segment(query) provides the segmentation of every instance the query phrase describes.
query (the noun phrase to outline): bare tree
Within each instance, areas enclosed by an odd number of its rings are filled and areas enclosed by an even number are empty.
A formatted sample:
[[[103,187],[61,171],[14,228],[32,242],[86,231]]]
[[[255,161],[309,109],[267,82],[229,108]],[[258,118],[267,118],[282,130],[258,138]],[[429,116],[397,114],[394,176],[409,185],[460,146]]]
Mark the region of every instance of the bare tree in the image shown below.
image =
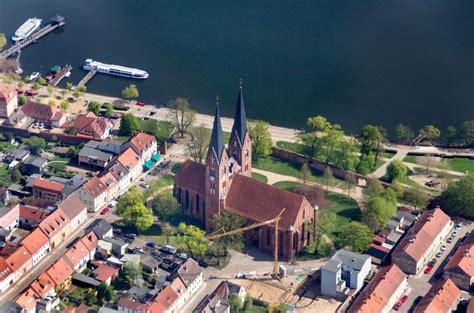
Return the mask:
[[[301,178],[303,181],[303,185],[306,185],[307,183],[307,181],[311,174],[310,170],[307,164],[306,163],[301,166],[300,171]]]
[[[356,185],[357,181],[357,179],[353,173],[349,172],[347,172],[347,174],[345,176],[345,180],[347,184],[348,190],[348,195],[350,198],[350,194],[352,186]]]
[[[184,98],[176,98],[170,101],[170,107],[173,111],[174,117],[173,121],[173,125],[177,130],[180,134],[180,136],[182,139],[188,130],[192,125],[195,119],[195,111],[191,109],[188,99]]]
[[[187,149],[193,159],[198,162],[203,163],[206,156],[207,149],[210,139],[210,130],[206,128],[205,128],[203,124],[197,127],[192,127],[190,132],[191,138],[187,145]]]

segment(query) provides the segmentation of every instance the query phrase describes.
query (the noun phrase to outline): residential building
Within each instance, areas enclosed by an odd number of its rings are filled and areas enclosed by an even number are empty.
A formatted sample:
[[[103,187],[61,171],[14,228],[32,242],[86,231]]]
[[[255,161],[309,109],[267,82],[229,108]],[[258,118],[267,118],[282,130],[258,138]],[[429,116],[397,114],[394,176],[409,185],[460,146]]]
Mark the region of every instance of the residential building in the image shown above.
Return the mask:
[[[143,269],[145,271],[152,274],[156,274],[158,270],[161,263],[161,262],[157,260],[157,259],[150,255],[145,255],[140,258],[140,265]]]
[[[6,261],[14,273],[13,281],[17,281],[19,279],[25,274],[33,267],[32,258],[32,254],[23,246],[21,246],[9,256],[6,259]]]
[[[89,212],[97,212],[105,206],[107,202],[107,186],[97,177],[93,177],[86,183],[83,186],[79,191],[80,199],[87,205]]]
[[[392,253],[392,262],[396,264],[406,273],[416,275],[422,271],[438,250],[439,247],[450,233],[453,227],[453,223],[450,219],[440,208],[425,211],[414,225],[408,230],[403,238],[395,248]]]
[[[111,224],[105,220],[103,219],[98,219],[92,223],[88,228],[88,230],[92,230],[95,234],[97,238],[102,240],[108,238],[112,238],[113,236],[113,228]]]
[[[133,148],[128,148],[120,154],[117,158],[117,162],[118,162],[126,168],[128,172],[128,177],[129,183],[132,182],[138,178],[138,177],[142,172],[142,164],[140,156],[134,152]]]
[[[157,153],[157,142],[154,136],[143,132],[139,132],[141,133],[134,134],[129,140],[123,144],[123,149],[131,148],[140,156],[141,166],[147,161],[152,159],[153,155]]]
[[[24,163],[24,168],[27,174],[31,175],[32,174],[38,174],[42,173],[48,162],[45,158],[33,156],[30,156]]]
[[[73,131],[79,134],[93,137],[95,139],[104,139],[108,138],[113,127],[113,125],[107,118],[97,117],[93,112],[89,112],[83,115],[79,115],[74,122],[72,127]]]
[[[185,284],[187,288],[186,292],[187,292],[189,297],[193,296],[199,291],[203,284],[202,271],[198,263],[192,258],[188,258],[179,268],[176,272],[175,272],[168,276],[172,280],[179,276]]]
[[[95,254],[97,250],[97,245],[98,239],[94,232],[92,231],[88,231],[85,236],[82,237],[81,241],[85,247],[86,247],[89,252],[89,259],[94,259]]]
[[[64,258],[73,269],[75,273],[79,273],[83,271],[86,267],[87,263],[90,259],[90,252],[84,244],[79,240],[71,246],[68,250],[64,255]]]
[[[117,198],[119,195],[119,191],[120,191],[119,187],[119,183],[115,177],[111,172],[107,171],[106,171],[105,175],[99,178],[106,185],[107,191],[107,200],[105,200],[109,203],[113,200]]]
[[[130,244],[122,240],[113,238],[105,238],[105,241],[112,243],[112,250],[113,254],[119,258],[123,256],[127,250],[126,250]]]
[[[61,244],[67,236],[71,233],[70,220],[60,207],[53,212],[39,224],[39,229],[49,238],[51,248],[53,249]]]
[[[34,198],[42,200],[51,204],[53,204],[59,201],[63,200],[63,194],[62,192],[65,186],[60,183],[54,182],[40,178],[36,178],[32,184],[32,190]]]
[[[115,144],[109,144],[103,143],[96,141],[88,141],[80,151],[78,155],[78,161],[79,165],[91,167],[95,169],[102,169],[106,167],[111,162],[113,158],[117,153],[115,153],[115,149],[110,149],[116,146]]]
[[[150,309],[149,307],[150,312],[176,313],[178,313],[185,303],[189,300],[189,296],[186,292],[186,288],[185,284],[180,277],[176,277],[171,283],[158,293],[157,297],[151,302]]]
[[[83,224],[88,220],[87,211],[87,205],[80,199],[79,192],[75,192],[69,196],[63,201],[57,207],[62,210],[66,216],[70,221],[70,233],[74,232],[79,226]]]
[[[230,305],[228,301],[230,294],[237,294],[244,303],[247,293],[245,288],[227,281],[222,281],[214,291],[210,294],[204,297],[198,305],[194,308],[193,313],[230,313]]]
[[[105,282],[105,283],[109,284],[117,277],[119,273],[119,269],[105,264],[101,264],[94,270],[93,274],[95,279],[101,282]]]
[[[407,285],[407,276],[397,265],[393,264],[391,265],[380,269],[361,292],[347,311],[349,313],[360,313],[373,312],[388,313],[393,307],[398,300],[405,292]]]
[[[0,83],[0,118],[9,118],[12,113],[18,108],[18,102],[17,93],[15,87],[6,84]]]
[[[338,293],[346,294],[351,289],[353,289],[355,293],[363,287],[364,281],[371,271],[371,257],[369,256],[341,249],[321,268],[321,294],[329,296],[336,297]]]
[[[50,212],[46,210],[42,209],[38,207],[27,205],[21,205],[20,203],[19,208],[20,213],[19,222],[19,226],[23,228],[32,229],[36,227],[48,216]]]
[[[4,293],[8,288],[10,286],[14,283],[15,274],[14,271],[5,260],[4,258],[0,257],[0,293]]]
[[[13,230],[13,229],[18,227],[19,226],[20,218],[20,212],[19,205],[17,205],[13,207],[0,207],[0,228],[2,228],[8,230]]]
[[[52,279],[47,273],[44,273],[39,276],[37,280],[34,281],[31,285],[31,289],[41,298],[53,297],[57,295],[54,289],[55,285]]]
[[[50,181],[60,183],[64,185],[64,188],[62,192],[63,196],[63,200],[64,199],[77,190],[85,183],[89,180],[86,176],[76,175],[71,178],[64,178],[55,176],[51,176],[49,179]]]
[[[59,258],[46,272],[51,278],[55,286],[55,291],[58,293],[70,287],[72,274],[74,273],[74,270],[64,258]]]
[[[101,258],[105,258],[109,257],[112,253],[112,249],[113,245],[110,242],[102,240],[99,239],[97,243],[97,251]]]
[[[31,152],[31,151],[25,148],[17,148],[13,150],[3,159],[7,162],[10,163],[14,161],[23,162],[30,156]]]
[[[22,313],[36,313],[36,309],[37,301],[40,297],[30,288],[29,288],[18,297],[15,301],[22,309]]]
[[[60,127],[66,123],[68,114],[62,111],[57,107],[51,106],[47,104],[38,103],[30,100],[25,104],[21,108],[22,112],[26,115],[39,122],[45,125],[53,127]]]
[[[50,242],[47,236],[38,228],[37,228],[27,236],[23,239],[22,244],[26,249],[32,256],[32,266],[34,266],[50,252],[51,250]]]
[[[418,304],[415,308],[413,312],[416,313],[423,313],[446,312],[450,312],[455,311],[460,300],[461,295],[461,291],[457,288],[453,281],[448,278],[446,280],[437,282],[432,286],[428,292]]]
[[[128,185],[129,187],[131,181],[130,180],[129,170],[120,163],[118,162],[113,162],[107,169],[108,173],[110,173],[114,176],[118,183],[118,191],[114,191],[119,193],[118,194],[118,195],[123,194],[127,189],[128,191]]]
[[[466,291],[471,291],[474,286],[474,232],[470,232],[467,236],[463,243],[456,251],[449,262],[445,265],[444,272],[444,277],[452,280],[456,285],[459,288]]]
[[[281,216],[278,233],[280,238],[279,254],[286,260],[291,260],[312,241],[311,232],[314,226],[314,209],[305,197],[258,181],[251,177],[252,162],[251,157],[252,144],[247,129],[247,123],[243,99],[242,87],[239,94],[234,122],[228,147],[226,150],[218,105],[216,109],[212,133],[205,164],[188,160],[174,178],[174,194],[181,206],[183,213],[199,220],[203,223],[207,232],[212,230],[211,217],[222,210],[230,210],[245,217],[249,224],[267,221],[273,219],[285,209]],[[274,250],[274,227],[269,225],[248,231],[244,234],[248,241],[253,243],[260,249],[272,254]]]

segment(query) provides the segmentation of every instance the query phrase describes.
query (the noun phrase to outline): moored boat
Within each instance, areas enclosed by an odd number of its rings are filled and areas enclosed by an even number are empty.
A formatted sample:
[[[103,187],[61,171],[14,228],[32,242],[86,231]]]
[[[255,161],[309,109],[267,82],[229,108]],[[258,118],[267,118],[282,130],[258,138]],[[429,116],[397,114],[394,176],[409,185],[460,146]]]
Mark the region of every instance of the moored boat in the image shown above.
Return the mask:
[[[91,59],[86,59],[83,68],[85,70],[96,70],[97,72],[107,74],[124,77],[136,79],[145,79],[149,77],[149,74],[145,71],[139,69],[126,67],[112,64],[107,64],[95,61]]]
[[[32,34],[40,27],[42,20],[37,18],[30,18],[21,25],[16,31],[14,35],[12,38],[13,41],[19,41],[29,37]]]

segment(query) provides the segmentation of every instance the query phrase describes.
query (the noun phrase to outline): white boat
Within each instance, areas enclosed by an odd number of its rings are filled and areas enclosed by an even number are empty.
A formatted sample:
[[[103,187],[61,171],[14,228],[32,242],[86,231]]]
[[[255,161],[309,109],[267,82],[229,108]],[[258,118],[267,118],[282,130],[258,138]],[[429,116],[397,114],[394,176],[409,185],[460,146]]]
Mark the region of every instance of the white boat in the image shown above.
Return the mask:
[[[28,37],[32,34],[40,27],[42,20],[37,18],[30,18],[19,27],[12,38],[13,41],[19,41],[24,39]]]
[[[38,72],[34,72],[29,76],[29,80],[32,81],[36,80],[38,77],[39,79],[40,73]]]
[[[91,59],[86,59],[83,68],[85,70],[95,70],[100,73],[108,74],[130,78],[139,79],[145,79],[149,77],[149,74],[145,71],[139,69],[120,66],[119,65],[107,64],[95,61]]]

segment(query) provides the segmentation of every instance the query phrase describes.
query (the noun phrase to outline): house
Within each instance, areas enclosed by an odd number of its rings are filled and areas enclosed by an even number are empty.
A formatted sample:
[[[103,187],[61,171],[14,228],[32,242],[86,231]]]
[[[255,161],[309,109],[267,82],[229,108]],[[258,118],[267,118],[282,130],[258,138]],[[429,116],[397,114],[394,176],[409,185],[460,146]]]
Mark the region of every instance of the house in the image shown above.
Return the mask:
[[[105,282],[105,283],[109,284],[117,277],[119,273],[119,269],[105,264],[101,264],[94,270],[93,274],[95,279],[101,282]]]
[[[0,203],[3,203],[5,206],[10,200],[10,193],[6,188],[2,187],[0,187]]]
[[[92,230],[95,234],[97,238],[102,240],[108,238],[112,238],[113,236],[113,228],[111,224],[105,220],[103,219],[99,219],[95,221],[89,226],[88,225],[88,230]]]
[[[461,291],[457,288],[453,281],[448,278],[447,280],[437,282],[432,286],[428,292],[418,304],[415,308],[413,312],[416,313],[447,312],[455,311],[460,300],[461,295]]]
[[[38,207],[27,205],[21,205],[20,203],[19,208],[20,213],[19,222],[19,227],[31,229],[36,227],[48,216],[50,212],[46,210],[42,209]]]
[[[354,293],[362,288],[365,279],[369,274],[371,270],[371,257],[369,256],[341,249],[321,268],[321,294],[329,296],[336,297],[338,292],[346,294],[350,289],[354,289]]]
[[[108,171],[106,171],[105,175],[99,178],[106,186],[107,190],[107,200],[105,200],[109,203],[113,200],[117,198],[119,195],[119,184],[117,180],[113,174]]]
[[[23,148],[17,148],[13,150],[3,159],[7,162],[10,163],[14,161],[23,162],[29,157],[31,153],[30,150]]]
[[[108,119],[104,118],[98,117],[92,112],[87,112],[89,113],[83,115],[79,115],[74,122],[72,127],[73,131],[79,134],[90,136],[96,139],[104,139],[108,138],[113,127],[113,125]]]
[[[36,178],[32,184],[32,190],[34,198],[42,200],[51,204],[53,204],[59,201],[63,200],[63,194],[62,192],[65,186],[60,183],[54,182],[40,178]]]
[[[3,257],[0,257],[0,293],[4,293],[8,288],[10,286],[14,283],[15,274],[14,271],[5,260]]]
[[[84,275],[84,274],[77,273],[72,276],[72,281],[74,285],[85,288],[96,288],[100,286],[101,282],[89,276]]]
[[[129,183],[137,179],[138,177],[142,172],[142,168],[141,159],[139,155],[135,153],[133,149],[132,148],[128,148],[120,154],[117,158],[117,162],[118,162],[127,169],[128,173],[128,175]]]
[[[95,176],[85,183],[79,191],[80,199],[87,205],[89,212],[97,212],[105,206],[107,202],[107,187],[99,178]]]
[[[42,157],[30,156],[24,163],[23,165],[25,170],[28,175],[35,174],[41,174],[46,166],[48,162],[48,160]]]
[[[210,144],[204,165],[189,159],[174,177],[174,184],[173,193],[181,206],[183,213],[202,222],[207,232],[212,230],[211,219],[213,215],[224,210],[229,210],[245,217],[249,224],[263,222],[273,219],[285,209],[281,216],[279,223],[278,235],[281,239],[279,253],[284,260],[291,260],[312,241],[311,231],[314,227],[314,209],[305,197],[258,181],[251,177],[252,160],[251,155],[252,145],[247,128],[247,123],[243,99],[243,92],[241,87],[239,94],[234,122],[230,137],[228,148],[225,147],[224,136],[221,123],[219,107],[216,108]],[[248,242],[269,253],[273,253],[275,240],[273,224],[246,231],[244,235]]]
[[[17,92],[14,86],[12,86],[2,83],[0,83],[0,118],[9,118],[12,113],[18,108],[18,103]]]
[[[53,249],[61,244],[64,240],[71,232],[70,221],[66,214],[64,213],[62,209],[58,208],[47,217],[39,224],[39,229],[49,238],[51,248]]]
[[[115,190],[118,194],[119,195],[125,192],[130,184],[130,179],[129,170],[120,163],[118,162],[114,162],[107,168],[107,172],[113,175],[117,181],[118,183],[118,190]]]
[[[64,188],[62,192],[63,196],[63,200],[64,199],[77,190],[85,183],[88,181],[88,178],[84,176],[79,175],[75,175],[71,178],[64,178],[55,176],[51,176],[49,179],[50,181],[60,183],[64,185]]]
[[[112,243],[102,240],[99,239],[97,243],[97,251],[103,259],[111,255],[112,253]]]
[[[56,293],[54,289],[55,285],[51,277],[46,273],[43,273],[31,284],[31,288],[39,297],[43,299],[48,297],[52,297],[56,296]]]
[[[392,262],[396,264],[406,273],[416,275],[420,273],[438,250],[439,247],[450,233],[453,227],[453,223],[447,215],[439,208],[426,211],[422,214],[416,223],[408,230],[403,238],[395,248],[392,253]]]
[[[156,274],[158,270],[161,263],[161,262],[152,256],[148,255],[145,255],[141,257],[140,261],[140,265],[143,269],[145,271],[152,274]]]
[[[142,167],[144,163],[149,160],[152,160],[153,155],[157,154],[157,142],[154,136],[143,132],[139,132],[132,136],[128,141],[123,144],[123,150],[126,150],[128,148],[132,148],[136,154],[140,156],[141,163]]]
[[[20,212],[19,205],[17,205],[13,207],[0,207],[0,228],[6,229],[7,230],[11,230],[18,227],[19,226],[20,218]]]
[[[25,104],[21,108],[22,112],[26,115],[39,122],[45,125],[53,127],[60,127],[66,123],[68,114],[65,112],[61,111],[58,107],[54,107],[49,105],[36,102],[30,100]]]
[[[89,141],[80,151],[78,154],[78,164],[81,166],[85,166],[90,167],[96,169],[102,169],[106,167],[112,160],[114,156],[112,152],[102,150],[99,142],[93,141]]]
[[[363,290],[359,294],[347,311],[349,313],[360,313],[373,312],[388,313],[393,307],[398,300],[405,292],[407,285],[407,276],[397,265],[393,264],[392,265],[382,268],[378,271]]]
[[[228,301],[230,294],[237,294],[244,304],[247,293],[245,288],[227,281],[222,281],[212,293],[204,297],[198,305],[194,308],[193,313],[208,313],[212,312],[219,313],[230,313],[230,305]]]
[[[463,243],[456,251],[449,262],[445,265],[444,272],[444,277],[452,280],[456,285],[459,288],[466,291],[471,291],[474,284],[474,232],[470,232],[467,236]]]
[[[42,259],[51,251],[50,242],[47,236],[38,228],[37,228],[27,236],[23,239],[22,244],[26,249],[32,256],[32,266],[34,266]]]
[[[55,291],[58,293],[65,290],[70,287],[71,281],[71,277],[74,272],[74,270],[64,258],[59,258],[46,272],[51,278],[55,286]]]
[[[6,119],[3,123],[4,126],[19,128],[23,128],[25,129],[29,127],[33,124],[34,121],[35,120],[25,114],[21,111],[17,111],[12,113],[10,117]]]
[[[61,202],[58,206],[70,221],[70,231],[71,233],[88,220],[87,211],[87,207],[85,203],[81,200],[78,192],[75,192],[67,197],[64,201]]]
[[[114,255],[120,258],[121,257],[125,254],[126,250],[129,245],[130,244],[122,240],[113,238],[105,238],[105,241],[112,243],[112,251]]]
[[[14,252],[6,258],[6,261],[14,273],[13,281],[17,281],[19,279],[25,274],[33,267],[32,259],[32,255],[23,245]]]
[[[90,252],[84,244],[79,240],[72,245],[64,255],[64,258],[73,269],[75,273],[79,273],[83,271],[86,267],[87,263],[90,259]]]
[[[171,283],[158,293],[157,297],[151,302],[150,309],[149,307],[150,312],[176,313],[178,313],[183,306],[189,299],[186,292],[186,287],[184,283],[181,278],[178,277],[171,282]]]
[[[81,238],[81,241],[85,247],[86,247],[89,252],[89,259],[94,259],[95,254],[97,250],[97,247],[98,239],[94,232],[92,231],[90,231],[86,233],[86,235]]]
[[[21,313],[36,313],[36,309],[37,301],[40,297],[30,288],[28,288],[28,289],[17,297],[15,301],[17,305],[19,305],[22,309]]]
[[[181,264],[181,265],[177,271],[169,275],[169,277],[172,280],[178,276],[180,277],[185,284],[187,288],[187,292],[189,297],[191,297],[199,291],[203,284],[202,271],[198,263],[192,258],[188,258],[185,262]]]

